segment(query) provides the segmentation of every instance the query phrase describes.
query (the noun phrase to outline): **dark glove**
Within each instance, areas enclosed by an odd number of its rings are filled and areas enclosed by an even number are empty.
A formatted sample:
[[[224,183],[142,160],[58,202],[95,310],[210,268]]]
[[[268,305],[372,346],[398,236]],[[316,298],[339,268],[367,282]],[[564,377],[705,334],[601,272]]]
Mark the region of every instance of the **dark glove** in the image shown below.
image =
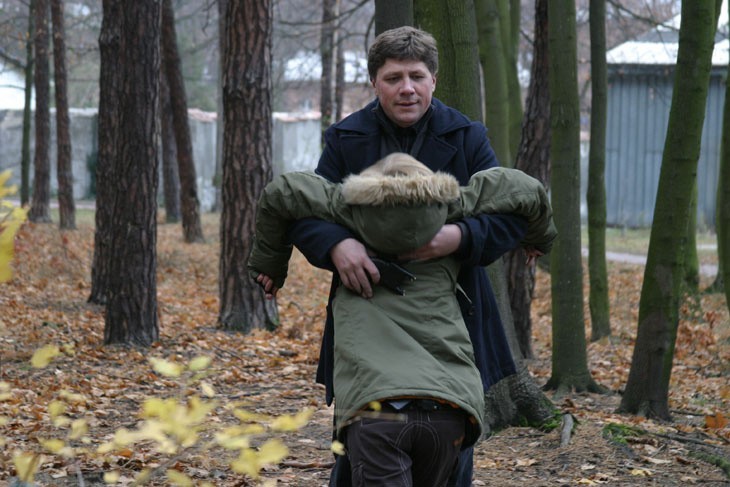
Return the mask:
[[[416,277],[404,268],[398,264],[375,257],[371,257],[371,259],[378,269],[380,274],[380,280],[378,284],[400,295],[405,295],[405,290],[400,286],[405,282],[415,281]]]

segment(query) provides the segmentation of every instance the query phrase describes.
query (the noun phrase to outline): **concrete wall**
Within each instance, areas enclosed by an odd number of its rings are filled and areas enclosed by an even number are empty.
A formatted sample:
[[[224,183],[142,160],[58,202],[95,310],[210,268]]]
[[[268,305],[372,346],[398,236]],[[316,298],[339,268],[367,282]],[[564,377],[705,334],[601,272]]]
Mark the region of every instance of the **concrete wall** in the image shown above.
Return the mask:
[[[273,119],[273,139],[272,162],[274,174],[295,170],[315,169],[320,153],[319,113],[299,114],[287,114],[275,113]],[[74,195],[76,199],[93,199],[92,173],[98,151],[96,109],[71,109],[72,162],[74,179]],[[189,118],[197,178],[199,200],[203,211],[209,211],[213,206],[215,199],[215,189],[213,185],[215,172],[216,136],[216,114],[190,109]],[[11,184],[19,184],[22,137],[22,110],[0,110],[0,171],[7,169],[12,170]],[[55,197],[57,187],[55,113],[51,113],[51,136],[50,155],[52,196]],[[34,132],[31,127],[31,162],[33,157],[34,143]],[[31,182],[33,177],[33,170],[31,166]]]

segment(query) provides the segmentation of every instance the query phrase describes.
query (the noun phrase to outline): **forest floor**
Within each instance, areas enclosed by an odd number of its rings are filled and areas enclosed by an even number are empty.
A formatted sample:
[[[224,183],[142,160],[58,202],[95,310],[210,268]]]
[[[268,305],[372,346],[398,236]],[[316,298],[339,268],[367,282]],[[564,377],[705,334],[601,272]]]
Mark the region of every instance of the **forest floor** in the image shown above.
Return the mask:
[[[175,398],[190,396],[194,387],[152,372],[148,356],[183,363],[201,355],[213,358],[207,381],[220,405],[210,413],[199,436],[207,440],[224,426],[238,423],[229,406],[266,415],[294,414],[311,407],[313,415],[304,428],[288,433],[268,433],[268,437],[280,437],[290,450],[286,460],[262,470],[262,478],[278,485],[325,486],[333,459],[330,448],[332,409],[324,405],[324,391],[314,380],[329,279],[328,273],[314,269],[296,252],[287,284],[278,297],[281,325],[275,332],[257,331],[247,336],[217,329],[218,297],[218,240],[217,215],[204,215],[204,231],[209,243],[183,244],[180,225],[158,226],[158,299],[161,339],[150,349],[103,345],[104,324],[103,307],[88,304],[93,243],[93,219],[81,220],[77,231],[60,232],[55,225],[25,225],[18,236],[14,279],[0,288],[0,484],[13,484],[16,474],[13,458],[18,452],[43,452],[39,440],[68,437],[69,426],[54,426],[48,406],[65,397],[67,417],[85,420],[89,432],[67,445],[92,451],[122,427],[133,429],[141,423],[139,412],[146,397]],[[590,485],[631,486],[730,485],[730,321],[723,294],[703,294],[683,304],[669,394],[674,422],[663,423],[615,413],[630,369],[643,271],[642,265],[609,263],[612,338],[588,344],[588,363],[595,380],[610,391],[607,395],[575,393],[555,401],[557,408],[574,416],[578,423],[568,446],[561,446],[560,429],[546,432],[526,427],[510,427],[480,442],[476,448],[474,484],[492,486],[549,486]],[[78,449],[66,455],[45,453],[35,482],[43,486],[101,485],[104,473],[116,471],[118,485],[128,485],[143,467],[182,471],[197,483],[226,486],[256,485],[250,477],[231,471],[228,452],[201,442],[170,458],[147,443],[120,449],[102,456]],[[535,358],[527,364],[540,385],[550,377],[550,275],[539,270],[532,311]],[[45,368],[32,368],[29,361],[36,350],[53,343],[65,351]],[[153,477],[152,485],[170,485],[163,475]],[[703,264],[716,264],[711,253],[704,253]],[[702,288],[710,284],[712,277],[702,277]]]

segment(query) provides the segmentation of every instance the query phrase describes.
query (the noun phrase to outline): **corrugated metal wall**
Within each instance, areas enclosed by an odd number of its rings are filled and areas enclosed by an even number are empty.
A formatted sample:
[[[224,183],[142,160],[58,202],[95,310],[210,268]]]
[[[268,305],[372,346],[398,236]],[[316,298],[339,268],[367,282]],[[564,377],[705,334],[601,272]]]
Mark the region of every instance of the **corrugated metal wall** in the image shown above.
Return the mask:
[[[606,164],[607,218],[608,225],[635,227],[649,227],[652,221],[672,94],[673,72],[672,67],[660,66],[629,66],[609,65]],[[711,76],[698,170],[698,228],[714,227],[715,209],[723,107],[727,69],[715,68]]]

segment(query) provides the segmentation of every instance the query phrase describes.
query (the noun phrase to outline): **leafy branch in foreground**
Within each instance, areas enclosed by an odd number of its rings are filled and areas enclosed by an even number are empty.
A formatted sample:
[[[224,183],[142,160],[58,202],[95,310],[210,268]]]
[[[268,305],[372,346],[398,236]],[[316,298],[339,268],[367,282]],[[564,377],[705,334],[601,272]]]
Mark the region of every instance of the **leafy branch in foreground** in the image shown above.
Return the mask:
[[[16,207],[11,203],[5,200],[6,197],[16,193],[17,189],[16,185],[10,186],[5,186],[11,175],[11,171],[7,170],[0,173],[0,284],[9,281],[12,277],[11,263],[14,255],[14,238],[19,228],[26,219],[27,213],[27,209],[20,208]]]
[[[223,450],[228,452],[226,462],[233,472],[246,475],[255,480],[260,480],[260,472],[265,466],[280,463],[288,454],[288,449],[282,440],[271,435],[297,430],[305,426],[314,411],[306,409],[292,415],[271,416],[246,410],[243,404],[227,402],[217,399],[215,389],[203,379],[210,374],[211,358],[202,356],[183,364],[154,357],[148,358],[153,370],[159,375],[179,380],[182,387],[181,398],[146,397],[139,413],[140,420],[133,429],[119,427],[108,441],[95,440],[90,433],[89,423],[82,416],[89,411],[80,408],[92,402],[81,393],[61,389],[47,406],[49,420],[59,433],[53,437],[37,438],[40,452],[14,452],[13,461],[18,480],[31,485],[43,464],[52,459],[77,462],[76,471],[81,478],[80,458],[97,458],[105,466],[104,481],[109,484],[129,483],[122,470],[113,468],[108,456],[120,453],[130,457],[135,448],[153,452],[134,476],[133,485],[142,485],[164,475],[170,484],[185,486],[194,486],[197,482],[183,471],[185,460],[197,454]],[[30,361],[33,368],[44,368],[60,355],[74,355],[73,346],[48,345],[37,350]],[[12,396],[10,384],[0,381],[0,401],[10,400]],[[196,485],[213,486],[212,482],[202,481]],[[8,422],[7,418],[0,417],[0,426]],[[6,442],[0,435],[0,447]],[[218,418],[210,418],[215,411]],[[220,418],[227,413],[228,420]]]

